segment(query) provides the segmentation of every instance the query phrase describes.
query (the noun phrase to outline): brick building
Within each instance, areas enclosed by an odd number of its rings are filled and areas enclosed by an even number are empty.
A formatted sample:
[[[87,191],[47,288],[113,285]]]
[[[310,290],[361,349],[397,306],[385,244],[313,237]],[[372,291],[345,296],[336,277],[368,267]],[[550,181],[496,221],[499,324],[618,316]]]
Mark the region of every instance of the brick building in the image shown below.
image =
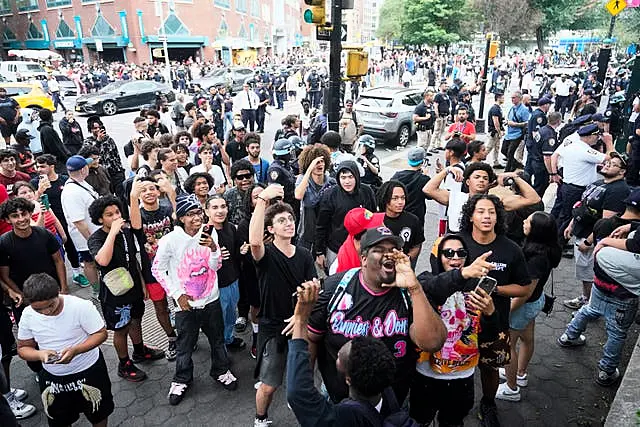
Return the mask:
[[[0,0],[0,26],[2,54],[6,59],[8,49],[50,49],[63,55],[66,59],[91,63],[99,59],[110,61],[125,61],[140,64],[162,59],[153,55],[162,53],[163,38],[166,36],[170,60],[181,60],[189,58],[205,60],[221,59],[228,63],[247,63],[258,55],[286,53],[287,49],[307,43],[312,28],[302,22],[302,0],[72,0]]]

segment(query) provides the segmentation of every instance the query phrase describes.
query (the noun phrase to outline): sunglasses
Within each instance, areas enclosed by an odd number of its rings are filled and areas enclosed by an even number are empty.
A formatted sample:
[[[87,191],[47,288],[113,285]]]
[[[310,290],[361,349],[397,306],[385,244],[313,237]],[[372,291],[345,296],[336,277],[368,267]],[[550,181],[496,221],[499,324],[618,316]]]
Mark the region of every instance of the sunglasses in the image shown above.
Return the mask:
[[[441,253],[443,256],[449,259],[453,259],[456,254],[459,258],[466,258],[468,254],[466,250],[461,248],[461,249],[456,250],[452,249],[443,249]]]
[[[236,179],[239,180],[245,180],[253,178],[251,174],[238,174],[237,176],[236,174]]]

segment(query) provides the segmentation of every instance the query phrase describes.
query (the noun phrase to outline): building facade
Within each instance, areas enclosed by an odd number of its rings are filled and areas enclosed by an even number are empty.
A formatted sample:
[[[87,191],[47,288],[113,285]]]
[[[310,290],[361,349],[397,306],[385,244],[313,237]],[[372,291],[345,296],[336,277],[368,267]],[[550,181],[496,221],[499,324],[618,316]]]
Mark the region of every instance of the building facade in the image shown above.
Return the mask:
[[[0,30],[2,37],[3,57],[11,49],[50,49],[62,54],[67,60],[91,63],[99,60],[132,62],[139,64],[162,60],[162,47],[166,38],[170,60],[222,60],[226,63],[249,64],[259,55],[285,54],[289,48],[303,45],[308,42],[310,29],[301,26],[303,0],[0,0]]]

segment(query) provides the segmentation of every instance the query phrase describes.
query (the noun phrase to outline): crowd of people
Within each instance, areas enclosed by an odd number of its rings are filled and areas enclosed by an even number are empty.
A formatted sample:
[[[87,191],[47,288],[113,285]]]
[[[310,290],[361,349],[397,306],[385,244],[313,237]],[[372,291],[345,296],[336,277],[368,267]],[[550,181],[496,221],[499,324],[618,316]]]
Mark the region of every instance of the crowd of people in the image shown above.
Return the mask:
[[[492,90],[495,103],[488,113],[486,141],[476,134],[476,114],[456,61],[431,68],[413,53],[383,63],[382,75],[426,69],[428,86],[413,116],[417,131],[417,146],[407,151],[407,166],[384,181],[374,139],[363,133],[351,101],[345,100],[338,132],[326,130],[326,114],[310,115],[317,102],[313,69],[306,78],[302,115],[286,115],[274,141],[263,141],[266,105],[283,101],[272,94],[288,87],[261,77],[233,97],[222,86],[178,95],[178,103],[142,111],[133,121],[134,135],[123,147],[126,163],[100,117],[90,116],[84,130],[68,110],[56,131],[51,110],[25,114],[0,91],[0,128],[7,144],[0,153],[0,284],[11,305],[0,305],[2,372],[0,376],[0,422],[8,427],[36,412],[25,391],[11,384],[10,360],[17,355],[36,373],[50,425],[71,425],[83,413],[93,425],[104,426],[115,405],[108,373],[112,370],[125,381],[140,382],[147,378],[142,364],[163,358],[175,362],[175,374],[167,387],[169,405],[180,405],[194,383],[194,355],[201,330],[209,341],[211,381],[231,393],[239,387],[230,353],[245,353],[256,359],[255,427],[270,425],[269,408],[286,375],[287,401],[301,425],[428,425],[436,418],[441,425],[461,425],[475,404],[474,379],[477,366],[482,387],[478,413],[484,426],[500,426],[495,399],[519,402],[530,383],[528,367],[534,353],[535,317],[554,306],[545,286],[563,256],[573,258],[581,295],[563,303],[577,312],[557,342],[562,347],[584,346],[587,321],[605,316],[607,339],[594,381],[605,387],[619,380],[620,355],[638,307],[640,190],[634,189],[640,168],[640,101],[635,101],[629,124],[612,121],[615,96],[604,113],[597,113],[595,98],[600,95],[591,78],[579,84],[561,77],[533,104],[526,89],[511,92],[511,107],[503,113],[504,92]],[[149,298],[169,346],[159,349],[144,344],[141,321]],[[438,239],[426,242],[424,226],[428,199],[439,208]],[[118,366],[108,366],[100,349],[111,330]],[[70,295],[74,286],[91,288],[98,304]],[[548,214],[541,199],[552,183],[557,190],[555,204]],[[628,153],[615,152],[614,142],[623,132],[629,126]],[[420,255],[430,258],[430,271],[416,271]],[[324,386],[315,388],[313,371],[317,365]],[[435,163],[435,174],[429,175],[429,158],[444,153]],[[567,107],[569,95],[579,93],[578,106]],[[623,75],[609,95],[626,88]],[[239,337],[249,328],[251,343]],[[10,126],[19,114],[22,128]],[[572,121],[563,122],[568,109]]]

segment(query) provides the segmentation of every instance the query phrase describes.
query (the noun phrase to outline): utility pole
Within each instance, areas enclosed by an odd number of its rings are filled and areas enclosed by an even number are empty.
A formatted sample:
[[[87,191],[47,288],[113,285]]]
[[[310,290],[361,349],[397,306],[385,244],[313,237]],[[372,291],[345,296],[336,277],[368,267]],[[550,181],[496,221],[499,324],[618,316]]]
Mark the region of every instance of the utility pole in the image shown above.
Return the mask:
[[[168,51],[168,44],[167,37],[164,25],[165,20],[163,7],[162,0],[157,0],[160,11],[160,25],[158,29],[158,38],[162,41],[163,45],[163,54],[165,62],[165,70],[164,74],[165,82],[169,83],[171,81],[170,76],[170,63]]]
[[[338,131],[339,127],[340,99],[341,75],[341,53],[342,47],[341,43],[342,33],[342,0],[331,0],[331,20],[332,28],[330,40],[330,54],[329,71],[330,77],[329,86],[329,90],[325,92],[325,96],[329,99],[324,103],[327,107],[328,130]]]
[[[486,36],[486,45],[484,63],[481,80],[481,87],[479,111],[477,122],[477,125],[482,128],[478,131],[483,133],[485,128],[485,123],[483,118],[485,101],[486,91],[486,87],[488,75],[488,70],[490,51],[492,39],[492,34],[488,33]]]

